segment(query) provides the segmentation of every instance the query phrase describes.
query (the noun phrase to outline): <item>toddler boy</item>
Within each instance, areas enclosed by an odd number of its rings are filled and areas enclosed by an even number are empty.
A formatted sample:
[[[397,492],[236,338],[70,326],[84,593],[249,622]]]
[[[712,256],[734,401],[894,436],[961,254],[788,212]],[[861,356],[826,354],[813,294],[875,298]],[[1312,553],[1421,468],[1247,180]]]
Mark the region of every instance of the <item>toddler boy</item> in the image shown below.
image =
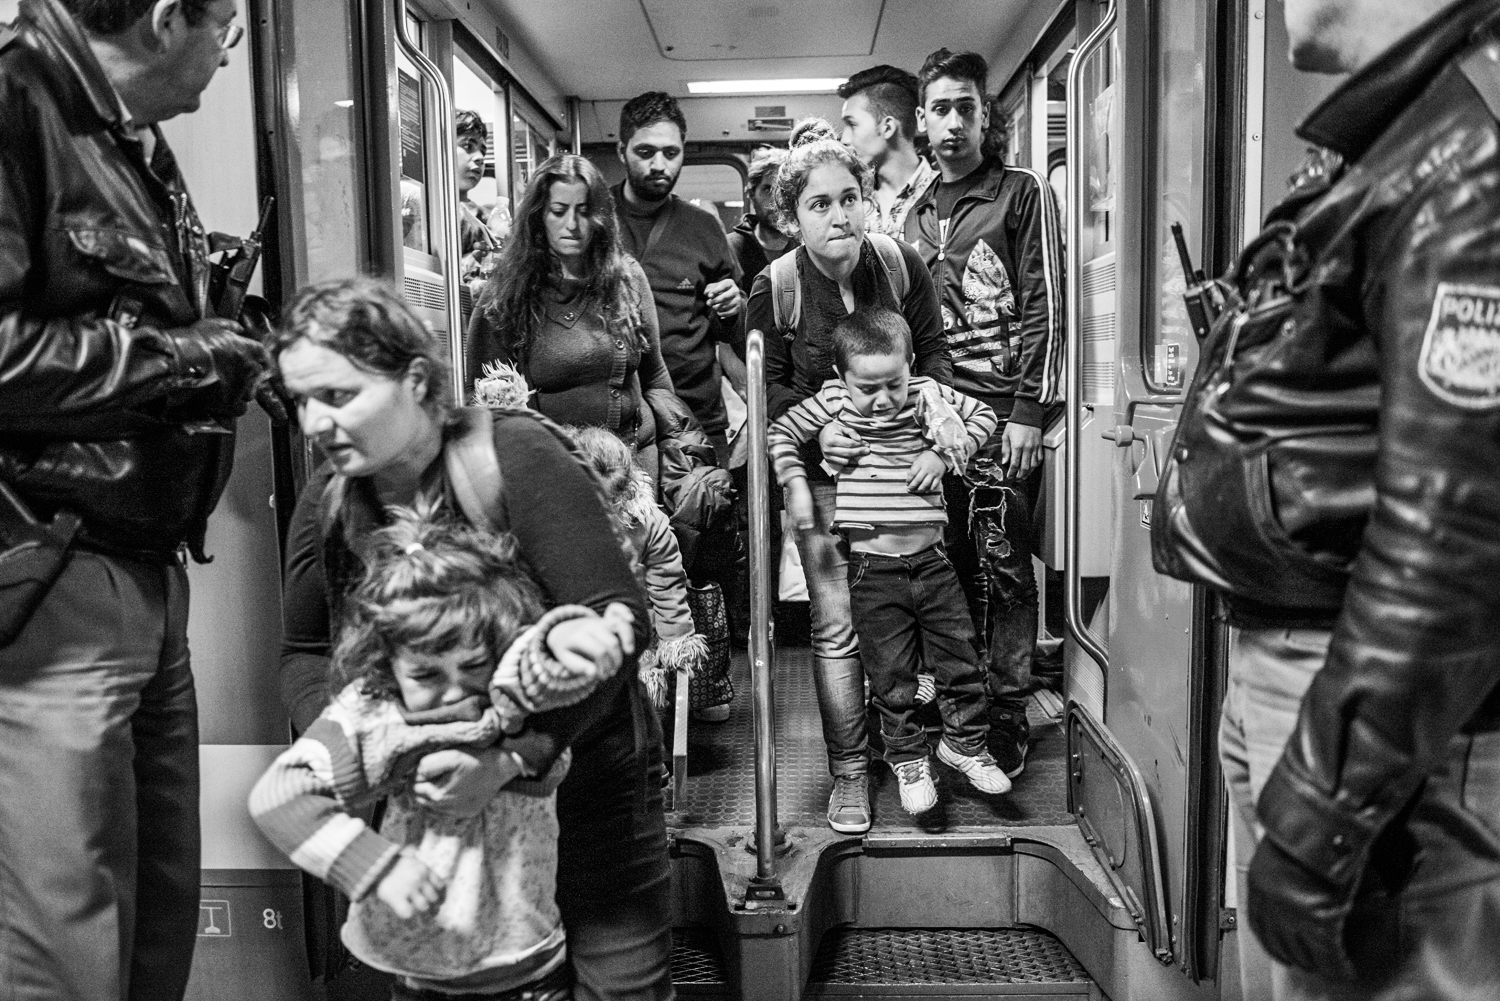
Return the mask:
[[[897,776],[903,808],[915,815],[933,808],[937,798],[924,729],[915,720],[919,654],[936,677],[943,735],[936,752],[940,760],[961,772],[980,792],[1006,793],[1012,784],[986,749],[988,703],[974,628],[959,581],[942,545],[946,517],[941,481],[946,468],[960,469],[997,427],[992,409],[926,377],[911,377],[912,343],[909,326],[897,312],[870,308],[846,316],[832,331],[836,376],[774,423],[768,433],[771,458],[786,495],[787,510],[800,530],[813,526],[813,502],[799,449],[835,420],[862,439],[868,452],[847,465],[825,458],[822,465],[837,482],[834,528],[848,538],[851,609],[862,661],[881,720],[886,759]]]

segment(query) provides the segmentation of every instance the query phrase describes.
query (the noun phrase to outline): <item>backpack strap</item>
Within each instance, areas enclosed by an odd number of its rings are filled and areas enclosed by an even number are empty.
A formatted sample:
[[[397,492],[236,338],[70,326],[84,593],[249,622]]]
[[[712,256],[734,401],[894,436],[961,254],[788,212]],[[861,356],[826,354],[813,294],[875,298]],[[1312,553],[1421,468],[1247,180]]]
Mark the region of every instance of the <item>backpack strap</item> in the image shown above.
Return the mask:
[[[906,260],[894,238],[884,234],[870,232],[866,236],[884,266],[898,305],[903,301],[910,287],[910,276]]]
[[[770,272],[773,314],[774,321],[781,335],[789,341],[794,338],[800,321],[801,291],[794,252],[787,252],[770,264]]]
[[[455,499],[466,518],[475,527],[491,531],[504,531],[508,524],[502,493],[503,480],[494,446],[492,413],[485,407],[465,407],[456,412],[460,430],[444,445],[444,461],[448,482]]]

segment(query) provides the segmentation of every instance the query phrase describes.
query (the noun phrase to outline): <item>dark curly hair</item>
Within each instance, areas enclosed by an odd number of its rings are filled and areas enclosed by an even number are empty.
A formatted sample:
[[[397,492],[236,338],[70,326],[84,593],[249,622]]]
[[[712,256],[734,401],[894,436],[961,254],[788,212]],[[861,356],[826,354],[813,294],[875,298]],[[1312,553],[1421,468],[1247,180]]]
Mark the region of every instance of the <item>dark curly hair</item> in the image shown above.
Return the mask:
[[[686,120],[676,99],[663,91],[644,92],[625,103],[620,112],[618,140],[621,144],[627,144],[634,133],[658,122],[669,122],[676,125],[685,139],[687,132]]]
[[[488,129],[485,123],[478,113],[471,110],[458,110],[455,115],[455,128],[456,140],[461,141],[467,137],[476,137],[487,145],[488,141]]]
[[[809,175],[817,167],[826,163],[836,163],[846,167],[860,188],[862,197],[868,199],[872,192],[873,178],[871,169],[837,139],[837,134],[831,125],[823,118],[809,117],[795,124],[789,143],[791,151],[778,169],[774,190],[774,199],[781,228],[788,233],[798,232],[796,211],[799,199],[806,187]]]
[[[363,578],[343,605],[345,614],[332,658],[332,678],[340,688],[358,680],[368,694],[400,699],[400,691],[392,663],[402,651],[430,655],[467,646],[481,647],[496,664],[516,637],[545,613],[544,597],[518,556],[514,537],[479,530],[460,520],[445,517],[435,508],[390,507],[391,522],[370,536]]]
[[[647,336],[642,311],[655,305],[639,302],[628,274],[629,263],[619,241],[613,197],[601,173],[588,158],[572,154],[558,154],[539,165],[524,191],[515,214],[512,232],[501,253],[495,274],[480,297],[479,309],[496,330],[510,357],[523,363],[544,309],[544,296],[561,276],[550,248],[543,218],[554,184],[581,182],[587,187],[589,213],[595,227],[584,258],[585,288],[591,300],[601,305],[610,326],[631,328],[645,348]]]

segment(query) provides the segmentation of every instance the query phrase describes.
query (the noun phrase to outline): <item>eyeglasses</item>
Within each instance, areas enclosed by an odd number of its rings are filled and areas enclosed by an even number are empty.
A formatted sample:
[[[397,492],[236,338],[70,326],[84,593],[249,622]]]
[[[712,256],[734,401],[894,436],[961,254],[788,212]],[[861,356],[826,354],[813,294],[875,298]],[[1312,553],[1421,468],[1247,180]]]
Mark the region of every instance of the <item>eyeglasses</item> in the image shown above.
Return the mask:
[[[226,50],[232,49],[237,45],[244,35],[244,27],[234,21],[222,27],[219,33],[219,41],[221,49]]]

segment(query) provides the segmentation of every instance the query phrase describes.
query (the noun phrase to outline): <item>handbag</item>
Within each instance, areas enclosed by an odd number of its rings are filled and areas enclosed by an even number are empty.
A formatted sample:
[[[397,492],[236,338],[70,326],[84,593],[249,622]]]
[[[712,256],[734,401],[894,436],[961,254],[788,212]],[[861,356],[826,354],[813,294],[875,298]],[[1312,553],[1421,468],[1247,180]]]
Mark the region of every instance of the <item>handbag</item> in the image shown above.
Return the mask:
[[[730,642],[728,618],[722,589],[718,583],[710,583],[702,587],[688,586],[687,601],[697,631],[707,643],[708,653],[705,666],[693,675],[690,690],[690,705],[693,711],[729,703],[735,694],[730,667]]]
[[[77,516],[67,511],[58,512],[50,525],[41,523],[8,484],[0,480],[0,535],[7,546],[0,553],[0,647],[7,646],[16,639],[67,565],[70,547],[82,522]]]

